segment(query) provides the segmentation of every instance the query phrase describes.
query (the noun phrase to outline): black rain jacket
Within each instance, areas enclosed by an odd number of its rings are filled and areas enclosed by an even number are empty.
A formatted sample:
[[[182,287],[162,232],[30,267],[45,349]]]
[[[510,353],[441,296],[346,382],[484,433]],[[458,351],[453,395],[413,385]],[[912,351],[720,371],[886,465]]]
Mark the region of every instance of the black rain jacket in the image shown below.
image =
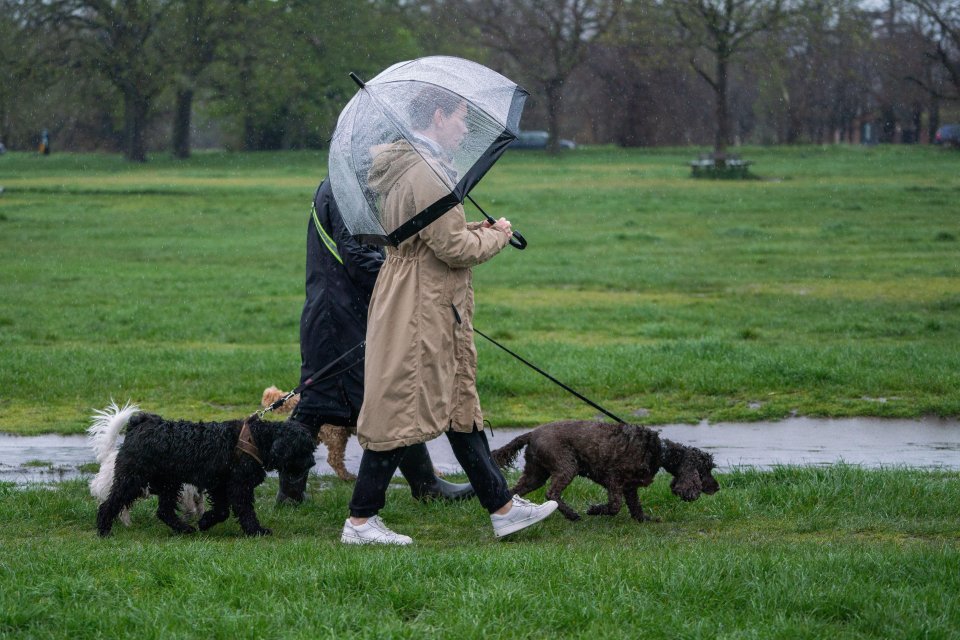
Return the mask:
[[[307,229],[305,299],[300,325],[301,365],[301,383],[363,341],[366,334],[367,312],[376,278],[384,259],[382,251],[378,248],[361,244],[350,235],[335,202],[329,180],[324,180],[317,189]],[[364,348],[353,351],[320,378],[325,378],[302,392],[298,409],[299,413],[343,418],[342,424],[354,426],[363,398],[363,368]]]

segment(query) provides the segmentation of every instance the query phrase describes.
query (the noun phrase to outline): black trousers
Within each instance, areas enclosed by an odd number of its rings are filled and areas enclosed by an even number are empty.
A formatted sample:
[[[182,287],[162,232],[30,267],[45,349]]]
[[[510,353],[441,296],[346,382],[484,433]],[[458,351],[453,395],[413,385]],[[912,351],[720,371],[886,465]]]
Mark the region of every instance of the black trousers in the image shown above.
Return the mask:
[[[467,475],[482,506],[492,513],[501,508],[511,500],[507,482],[500,470],[493,461],[485,433],[475,427],[471,433],[463,433],[450,430],[446,434],[455,456]],[[386,451],[364,450],[353,495],[349,505],[351,517],[366,518],[377,514],[385,506],[386,492],[392,477],[406,455],[426,445],[418,444]]]
[[[399,462],[399,468],[402,475],[409,485],[415,498],[438,482],[426,444],[421,444],[404,447],[406,453]],[[306,411],[298,404],[290,419],[307,427],[316,440],[321,427],[325,424],[346,428],[356,427],[357,415],[353,414],[349,417],[320,414]],[[298,482],[301,495],[306,490],[307,474]]]

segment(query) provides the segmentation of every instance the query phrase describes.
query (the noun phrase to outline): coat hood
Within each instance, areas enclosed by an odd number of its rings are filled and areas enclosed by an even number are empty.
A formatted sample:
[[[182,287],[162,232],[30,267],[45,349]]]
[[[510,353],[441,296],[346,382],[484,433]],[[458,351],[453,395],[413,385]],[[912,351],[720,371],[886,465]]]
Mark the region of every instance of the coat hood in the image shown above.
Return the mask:
[[[417,164],[425,162],[410,143],[404,140],[376,146],[371,149],[373,160],[368,176],[368,187],[382,197],[386,196],[394,184],[408,171]]]
[[[392,187],[409,171],[416,168],[420,178],[432,175],[434,184],[425,188],[431,192],[436,192],[436,198],[450,192],[457,182],[457,174],[439,156],[439,148],[428,140],[422,139],[423,144],[418,143],[412,144],[406,140],[371,147],[372,164],[368,174],[368,187],[382,197],[387,195]]]

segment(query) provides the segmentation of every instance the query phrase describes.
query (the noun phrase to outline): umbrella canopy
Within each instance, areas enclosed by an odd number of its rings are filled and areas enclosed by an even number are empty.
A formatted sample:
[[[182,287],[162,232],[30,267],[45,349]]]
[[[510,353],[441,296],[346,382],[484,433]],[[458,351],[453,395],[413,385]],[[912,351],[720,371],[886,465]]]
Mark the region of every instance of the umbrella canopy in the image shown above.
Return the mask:
[[[528,93],[510,80],[485,66],[460,58],[444,56],[431,56],[395,64],[364,84],[354,76],[361,88],[340,114],[329,152],[329,177],[338,208],[350,233],[364,243],[397,245],[461,202],[517,136],[521,113]],[[383,185],[378,185],[379,191],[370,185],[370,170],[377,155],[398,144],[415,154],[408,157],[428,168],[437,196],[407,220],[385,220],[382,211]]]

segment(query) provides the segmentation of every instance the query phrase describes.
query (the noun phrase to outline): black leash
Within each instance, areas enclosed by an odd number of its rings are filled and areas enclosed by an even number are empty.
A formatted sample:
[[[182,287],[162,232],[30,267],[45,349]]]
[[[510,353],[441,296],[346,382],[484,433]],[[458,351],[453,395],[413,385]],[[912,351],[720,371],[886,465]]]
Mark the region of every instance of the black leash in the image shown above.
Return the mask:
[[[358,344],[313,374],[296,388],[275,401],[269,406],[258,411],[256,415],[261,418],[265,413],[270,412],[281,406],[288,400],[311,386],[328,378],[342,373],[357,365],[363,358],[359,359],[345,368],[326,377],[322,377],[335,365],[354,351],[365,346],[365,340]],[[606,409],[570,387],[473,326],[473,331],[509,354],[521,362],[589,405],[621,424],[627,424],[627,422]],[[455,306],[451,304],[454,313],[458,324],[462,322],[460,315]]]
[[[357,360],[348,366],[326,377],[322,377],[338,363],[356,350],[365,346],[365,340],[359,343],[322,368],[315,372],[293,390],[289,392],[268,406],[256,412],[257,418],[262,418],[263,415],[280,407],[289,399],[315,384],[334,376],[339,375],[347,371],[363,361],[363,357]]]
[[[547,378],[562,388],[601,412],[617,421],[619,424],[628,424],[617,416],[560,381],[490,337],[474,327],[472,330],[526,365]]]

